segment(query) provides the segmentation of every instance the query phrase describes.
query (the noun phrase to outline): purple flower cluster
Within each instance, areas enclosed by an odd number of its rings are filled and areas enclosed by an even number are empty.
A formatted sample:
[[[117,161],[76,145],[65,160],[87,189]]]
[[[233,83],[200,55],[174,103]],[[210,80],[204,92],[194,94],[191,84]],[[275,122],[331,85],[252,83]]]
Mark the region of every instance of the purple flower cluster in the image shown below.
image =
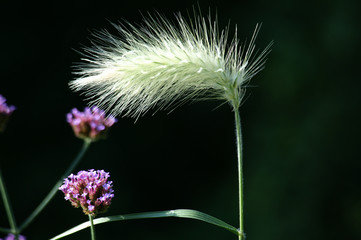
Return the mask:
[[[4,239],[0,238],[0,240],[15,240],[16,238],[16,236],[15,235],[10,233],[10,234],[7,235]],[[26,240],[26,237],[22,235],[19,235],[18,238],[18,240]]]
[[[9,118],[12,113],[16,108],[15,106],[8,106],[6,103],[6,98],[4,98],[0,93],[0,132],[2,132],[5,130],[6,124]]]
[[[84,112],[80,112],[78,109],[74,108],[67,115],[67,121],[71,126],[76,136],[82,139],[89,139],[93,141],[98,140],[98,139],[106,136],[107,129],[111,127],[118,120],[112,116],[105,117],[105,112],[101,110],[98,107],[94,106],[90,108],[88,107],[84,107]]]
[[[84,213],[88,215],[89,214],[95,216],[96,214],[105,212],[109,206],[113,197],[114,197],[112,186],[112,181],[108,181],[109,173],[102,170],[94,170],[92,169],[87,171],[79,171],[77,175],[71,174],[68,178],[64,179],[64,184],[59,188],[65,195],[65,199],[70,201],[73,206],[77,208],[82,207]]]

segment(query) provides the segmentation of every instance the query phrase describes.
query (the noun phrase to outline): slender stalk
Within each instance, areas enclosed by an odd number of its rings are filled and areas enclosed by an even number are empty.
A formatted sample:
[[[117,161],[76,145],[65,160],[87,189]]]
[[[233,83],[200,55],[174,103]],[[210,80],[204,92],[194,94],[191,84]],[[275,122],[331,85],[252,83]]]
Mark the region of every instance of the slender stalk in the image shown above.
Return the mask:
[[[83,157],[85,153],[90,145],[91,141],[89,140],[84,140],[84,143],[80,151],[71,164],[62,176],[56,183],[48,194],[39,205],[30,215],[19,228],[20,232],[24,230],[35,218],[45,207],[51,200],[54,197],[62,183],[64,179],[65,178],[71,173],[78,164]]]
[[[95,229],[94,225],[93,220],[94,217],[90,214],[89,215],[88,214],[90,223],[91,235],[91,240],[96,240],[95,233]]]
[[[244,230],[243,217],[243,151],[242,140],[241,121],[240,119],[239,108],[237,107],[234,108],[235,120],[236,129],[237,147],[238,171],[238,181],[239,201],[239,232],[240,232],[239,236],[239,240],[244,240],[245,238]]]
[[[14,215],[10,202],[5,185],[2,173],[0,168],[0,190],[4,204],[4,205],[8,218],[11,229],[11,230],[15,235],[18,231]]]
[[[7,233],[12,233],[11,229],[4,228],[0,227],[0,232]]]

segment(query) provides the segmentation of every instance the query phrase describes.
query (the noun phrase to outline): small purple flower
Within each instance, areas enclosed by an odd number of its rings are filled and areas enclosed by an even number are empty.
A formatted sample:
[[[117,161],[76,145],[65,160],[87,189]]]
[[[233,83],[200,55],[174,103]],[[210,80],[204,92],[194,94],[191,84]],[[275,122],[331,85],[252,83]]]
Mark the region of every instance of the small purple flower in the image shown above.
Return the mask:
[[[0,93],[0,132],[2,132],[5,130],[6,124],[9,118],[13,112],[16,108],[17,107],[10,105],[9,107],[6,103],[6,98],[4,98]]]
[[[82,207],[84,213],[88,215],[89,214],[95,216],[96,214],[105,212],[111,204],[111,201],[114,196],[112,187],[112,181],[108,181],[109,176],[110,177],[109,173],[102,170],[94,170],[92,169],[87,171],[79,171],[77,175],[71,174],[68,178],[64,179],[63,185],[59,188],[65,195],[65,199],[70,201],[73,206],[77,208]]]
[[[10,233],[10,234],[7,235],[3,240],[15,240],[16,236],[15,238],[15,235]],[[18,238],[20,240],[26,240],[26,237],[22,235],[19,235]],[[0,238],[0,239],[1,240],[3,239]]]
[[[80,112],[78,109],[74,108],[66,115],[67,121],[71,126],[76,136],[82,139],[90,139],[91,141],[95,141],[101,138],[106,136],[107,131],[113,124],[117,122],[117,119],[112,116],[105,117],[105,112],[101,110],[98,107],[94,106],[90,108],[89,107],[85,107],[83,112]]]

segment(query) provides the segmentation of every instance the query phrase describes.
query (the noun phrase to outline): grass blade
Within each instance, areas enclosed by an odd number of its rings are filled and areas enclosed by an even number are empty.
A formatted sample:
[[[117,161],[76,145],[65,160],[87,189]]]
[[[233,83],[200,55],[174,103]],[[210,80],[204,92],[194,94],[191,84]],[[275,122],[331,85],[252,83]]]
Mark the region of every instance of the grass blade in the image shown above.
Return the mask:
[[[159,218],[172,217],[194,219],[209,223],[225,229],[239,236],[239,231],[234,227],[221,220],[209,215],[196,210],[184,209],[178,209],[176,210],[158,211],[120,215],[106,217],[98,218],[94,220],[94,225],[110,222],[130,220],[139,219]],[[49,240],[54,240],[59,239],[77,232],[86,228],[90,226],[90,222],[87,221],[62,233],[62,234],[55,236]]]

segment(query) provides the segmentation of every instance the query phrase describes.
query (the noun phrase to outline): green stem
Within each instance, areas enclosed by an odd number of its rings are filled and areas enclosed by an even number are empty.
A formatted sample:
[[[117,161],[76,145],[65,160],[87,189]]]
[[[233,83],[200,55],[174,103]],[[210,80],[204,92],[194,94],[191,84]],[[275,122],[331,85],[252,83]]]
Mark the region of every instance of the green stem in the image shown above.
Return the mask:
[[[7,233],[12,233],[12,230],[10,229],[0,227],[0,232]]]
[[[241,124],[240,116],[239,112],[239,108],[237,107],[238,108],[234,108],[235,118],[236,131],[237,145],[237,149],[238,169],[238,178],[239,206],[239,232],[240,232],[239,236],[239,240],[244,240],[245,238],[244,232],[243,217],[243,161],[242,163],[243,157],[243,152]]]
[[[85,153],[90,145],[91,141],[89,140],[84,140],[84,143],[80,151],[69,167],[62,176],[57,182],[48,194],[39,205],[32,213],[24,222],[19,228],[20,232],[24,230],[35,218],[45,207],[48,204],[58,191],[58,189],[61,185],[64,179],[65,178],[71,173],[78,164],[83,157]]]
[[[93,220],[94,217],[90,214],[89,215],[88,214],[90,223],[91,235],[91,240],[96,240],[95,233],[95,229],[94,225]]]
[[[10,202],[5,185],[2,173],[0,168],[0,190],[4,204],[4,205],[8,218],[11,229],[11,231],[15,234],[18,232],[15,219],[12,208]]]

